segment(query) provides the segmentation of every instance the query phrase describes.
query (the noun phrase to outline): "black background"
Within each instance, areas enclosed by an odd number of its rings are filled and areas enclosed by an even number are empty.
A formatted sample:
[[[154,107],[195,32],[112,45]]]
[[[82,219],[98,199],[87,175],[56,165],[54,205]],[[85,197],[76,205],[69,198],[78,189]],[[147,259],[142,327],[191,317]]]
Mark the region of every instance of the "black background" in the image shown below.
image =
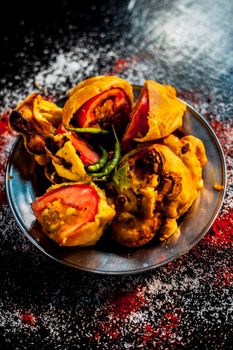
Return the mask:
[[[232,345],[232,326],[230,308],[232,301],[232,288],[224,274],[232,269],[232,248],[221,240],[215,244],[215,233],[213,229],[194,249],[174,263],[156,270],[135,276],[112,277],[98,276],[73,270],[53,262],[36,249],[18,230],[8,206],[5,202],[0,209],[1,254],[0,273],[1,277],[0,294],[0,346],[4,349],[157,349],[230,349]],[[90,68],[94,55],[98,56],[95,66],[88,71],[88,75],[116,72],[116,59],[123,59],[134,64],[127,64],[116,73],[138,84],[149,78],[174,85],[180,96],[193,105],[214,125],[216,119],[219,123],[218,134],[226,152],[229,166],[232,160],[228,135],[233,115],[233,2],[229,0],[215,2],[210,0],[158,1],[135,0],[129,10],[129,1],[40,1],[6,1],[1,10],[0,31],[0,93],[1,109],[12,107],[32,89],[34,76],[51,65],[59,52],[65,55],[74,52],[73,58],[80,63],[84,58],[90,61]],[[136,317],[135,325],[130,317],[117,316],[112,306],[119,292],[133,297],[135,291],[143,292],[145,303],[135,311],[141,312],[141,319]],[[51,95],[67,90],[79,80],[85,78],[87,73],[83,70],[64,81],[48,87]],[[169,323],[164,313],[180,314],[179,325],[172,328],[167,336],[148,330],[148,324],[155,329],[161,328],[168,330]],[[33,313],[36,322],[34,326],[22,321],[20,314]],[[228,212],[231,192],[229,187],[221,216]],[[113,329],[122,335],[115,338],[111,335]],[[229,225],[224,234],[233,229]]]

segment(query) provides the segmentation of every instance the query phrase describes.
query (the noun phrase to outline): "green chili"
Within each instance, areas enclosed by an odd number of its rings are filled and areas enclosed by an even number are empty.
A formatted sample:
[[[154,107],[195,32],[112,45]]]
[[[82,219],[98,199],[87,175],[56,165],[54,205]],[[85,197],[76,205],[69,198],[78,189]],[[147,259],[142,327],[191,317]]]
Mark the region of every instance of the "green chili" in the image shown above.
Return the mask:
[[[99,134],[108,134],[109,132],[110,131],[106,130],[98,128],[93,128],[89,127],[85,128],[80,128],[68,127],[64,126],[66,129],[77,133],[82,133]]]
[[[93,173],[91,172],[95,172],[103,168],[106,164],[108,160],[108,154],[106,150],[102,147],[100,145],[100,147],[102,151],[102,155],[100,159],[93,164],[88,166],[87,169],[87,171]]]
[[[112,125],[114,135],[116,140],[115,144],[115,148],[113,158],[107,164],[104,168],[102,172],[98,173],[92,173],[91,176],[94,177],[102,177],[110,174],[114,169],[118,163],[120,159],[121,153],[121,146],[116,134],[114,126]]]

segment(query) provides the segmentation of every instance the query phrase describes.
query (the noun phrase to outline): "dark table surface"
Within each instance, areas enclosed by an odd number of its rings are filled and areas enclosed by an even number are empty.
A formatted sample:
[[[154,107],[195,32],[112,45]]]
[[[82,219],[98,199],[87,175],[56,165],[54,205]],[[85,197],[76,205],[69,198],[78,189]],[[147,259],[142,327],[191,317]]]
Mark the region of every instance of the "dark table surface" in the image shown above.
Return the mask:
[[[5,349],[208,349],[232,349],[232,283],[233,279],[232,258],[232,238],[233,216],[232,202],[233,84],[233,0],[214,1],[208,0],[183,0],[145,1],[141,0],[94,2],[86,0],[82,6],[73,1],[41,2],[20,1],[15,4],[9,3],[1,15],[0,30],[1,58],[0,79],[0,109],[1,113],[0,126],[0,288],[0,348]],[[176,261],[153,271],[132,276],[103,276],[76,271],[55,262],[42,254],[18,229],[8,206],[4,190],[4,167],[15,136],[7,130],[7,118],[11,109],[32,90],[39,86],[45,94],[56,98],[80,80],[89,76],[109,73],[121,76],[136,84],[142,84],[145,78],[175,85],[179,95],[203,114],[213,127],[224,149],[228,170],[228,189],[222,209],[212,228],[197,246]]]

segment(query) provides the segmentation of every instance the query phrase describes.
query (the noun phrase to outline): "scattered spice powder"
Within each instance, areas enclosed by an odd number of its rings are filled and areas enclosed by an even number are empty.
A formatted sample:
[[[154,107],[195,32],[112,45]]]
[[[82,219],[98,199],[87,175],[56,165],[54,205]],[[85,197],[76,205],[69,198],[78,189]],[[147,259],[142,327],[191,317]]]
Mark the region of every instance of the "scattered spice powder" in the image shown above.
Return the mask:
[[[122,292],[116,291],[112,292],[111,296],[107,295],[104,293],[101,294],[101,299],[103,300],[108,299],[108,306],[107,304],[108,309],[112,316],[112,317],[119,318],[125,318],[130,314],[137,311],[141,310],[141,309],[145,302],[144,294],[137,288],[133,289],[135,290],[130,290],[126,292]]]
[[[233,213],[231,207],[230,188],[221,213],[214,224],[212,229],[199,244],[208,255],[212,249],[219,252],[224,270],[216,272],[213,265],[208,263],[209,271],[201,259],[201,248],[196,262],[190,253],[164,267],[142,277],[129,276],[129,283],[133,284],[138,280],[143,281],[133,293],[132,290],[112,296],[106,296],[106,303],[93,304],[91,317],[87,317],[85,306],[90,304],[90,295],[95,295],[97,286],[100,291],[105,286],[105,278],[95,284],[92,277],[84,276],[85,283],[78,287],[84,306],[77,302],[77,287],[74,282],[74,274],[69,272],[62,274],[56,279],[53,268],[45,269],[42,280],[50,283],[51,275],[55,284],[56,296],[51,302],[49,308],[46,303],[50,296],[48,291],[42,309],[40,293],[34,295],[33,303],[39,305],[41,313],[41,318],[49,335],[48,340],[51,347],[61,345],[64,337],[80,345],[80,340],[88,342],[92,334],[95,342],[93,348],[99,349],[110,348],[108,340],[113,339],[118,345],[112,348],[118,348],[130,346],[130,339],[138,343],[138,348],[169,349],[182,348],[186,327],[191,335],[198,333],[198,327],[207,334],[217,318],[221,319],[228,308],[227,290],[223,288],[229,286],[232,280],[232,272],[227,268],[228,257],[227,248],[232,246]],[[53,57],[48,50],[47,56],[51,64],[42,71],[39,60],[36,67],[30,67],[39,82],[39,89],[48,89],[52,96],[57,96],[57,90],[63,95],[71,85],[88,76],[100,74],[106,74],[106,71],[97,71],[99,59],[107,67],[108,60],[114,59],[112,74],[121,74],[130,81],[136,84],[141,84],[146,76],[152,76],[151,71],[159,82],[166,76],[167,81],[174,81],[176,76],[170,74],[174,69],[164,71],[161,65],[154,69],[154,56],[152,65],[148,60],[131,58],[120,58],[121,44],[111,50],[93,51],[94,43],[89,40],[78,40],[75,32],[75,46],[69,51],[63,52],[56,49]],[[22,242],[24,242],[24,252],[30,250],[35,259],[30,271],[38,273],[38,267],[43,269],[45,264],[42,256],[33,251],[29,243],[21,237],[17,242],[13,231],[16,226],[8,224],[7,230],[8,234],[1,238],[4,245],[3,252],[6,252],[5,246],[10,245],[7,254],[11,254],[13,245],[21,253]],[[206,116],[216,132],[223,146],[227,159],[229,172],[232,156],[232,129],[225,123],[215,120],[217,116],[206,111]],[[10,333],[7,326],[4,334],[8,340],[12,338],[18,339],[17,333],[29,325],[34,326],[36,322],[35,316],[29,312],[24,312],[20,317],[22,321],[14,327],[14,312],[10,311],[11,323]],[[206,109],[201,91],[192,91],[193,78],[190,73],[190,82],[186,79],[187,89],[179,92],[178,96],[193,104],[202,110]],[[13,138],[8,137],[7,124],[4,117],[0,125],[0,132],[3,136],[0,142],[0,164],[3,169]],[[32,81],[28,80],[27,84],[18,91],[14,89],[5,90],[4,95],[7,99],[5,105],[9,107],[23,99],[32,87]],[[183,306],[188,322],[179,334],[182,313],[181,309],[167,308],[165,302],[178,302]],[[203,285],[202,280],[209,280],[214,275],[216,279],[216,288],[213,294],[212,289],[208,289],[209,284],[204,284],[208,293],[203,293]],[[174,54],[166,57],[168,67],[173,67],[172,63],[179,67]],[[77,308],[77,314],[62,301],[64,297]],[[20,265],[15,267],[18,273],[24,275],[22,262],[18,260]],[[119,286],[119,290],[124,287],[125,282],[123,278],[119,284],[115,280],[113,284]],[[7,220],[11,223],[9,210],[5,211],[1,215],[8,215]],[[221,310],[216,307],[216,299],[221,300]],[[12,296],[6,289],[6,296],[10,301]],[[222,321],[224,328],[230,326]],[[56,266],[56,271],[65,271]],[[142,52],[146,47],[136,49]],[[0,169],[0,184],[1,176],[4,172]],[[34,291],[39,286],[35,282]],[[75,328],[78,324],[79,328],[77,333]],[[228,178],[232,184],[231,174]],[[155,34],[161,31],[152,30]],[[156,50],[153,46],[153,57]],[[0,196],[4,192],[0,188]],[[207,311],[203,305],[208,305]],[[86,292],[88,287],[88,297]]]
[[[28,324],[30,326],[35,326],[36,322],[36,318],[35,317],[32,313],[28,312],[24,313],[20,313],[20,317],[23,323]]]
[[[212,245],[219,249],[224,247],[228,248],[226,247],[232,248],[233,244],[233,208],[230,208],[227,214],[222,215],[217,217],[217,218],[214,223],[211,230],[209,232],[200,243],[204,244]]]
[[[116,74],[122,71],[122,69],[126,68],[130,63],[130,61],[132,61],[132,59],[130,60],[129,58],[125,59],[121,58],[119,58],[114,62],[113,67],[113,74]]]
[[[7,131],[8,129],[8,124],[9,114],[5,114],[7,113],[3,114],[4,115],[0,116],[0,135]]]
[[[214,286],[218,287],[227,286],[225,287],[232,286],[233,282],[233,270],[232,266],[227,267],[229,268],[220,268],[219,270],[214,276],[212,283]]]
[[[179,308],[174,308],[174,310],[169,312],[165,312],[162,318],[158,321],[157,326],[157,327],[153,326],[150,324],[145,324],[144,327],[144,333],[142,337],[142,341],[144,345],[144,346],[148,346],[150,344],[157,345],[162,341],[169,341],[177,330],[180,324],[181,320],[181,309]],[[174,345],[174,346],[181,345],[181,340],[177,339]],[[172,350],[172,344],[170,344],[171,348]]]

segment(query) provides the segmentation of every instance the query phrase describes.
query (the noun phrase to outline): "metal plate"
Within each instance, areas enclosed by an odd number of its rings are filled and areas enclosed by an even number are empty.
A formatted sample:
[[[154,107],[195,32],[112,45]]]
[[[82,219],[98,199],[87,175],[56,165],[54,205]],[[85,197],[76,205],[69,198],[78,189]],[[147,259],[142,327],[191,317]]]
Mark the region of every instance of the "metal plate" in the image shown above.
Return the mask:
[[[201,115],[194,110],[191,106],[187,105],[187,110],[184,115],[183,132],[187,134],[191,134],[201,139],[205,145],[208,161],[203,173],[205,186],[188,212],[180,219],[180,231],[162,243],[153,241],[148,245],[138,249],[128,249],[115,246],[106,233],[96,246],[84,248],[78,247],[59,247],[43,233],[40,226],[36,220],[30,205],[36,197],[43,194],[49,185],[43,174],[43,169],[39,167],[25,150],[22,138],[18,138],[10,154],[6,171],[6,190],[9,204],[18,225],[31,242],[47,255],[59,262],[74,268],[104,274],[130,274],[149,270],[163,265],[179,257],[184,254],[197,244],[209,229],[214,221],[220,209],[223,200],[226,184],[226,167],[223,152],[219,142],[213,130]],[[212,187],[216,183],[223,185],[225,189],[219,192]]]

